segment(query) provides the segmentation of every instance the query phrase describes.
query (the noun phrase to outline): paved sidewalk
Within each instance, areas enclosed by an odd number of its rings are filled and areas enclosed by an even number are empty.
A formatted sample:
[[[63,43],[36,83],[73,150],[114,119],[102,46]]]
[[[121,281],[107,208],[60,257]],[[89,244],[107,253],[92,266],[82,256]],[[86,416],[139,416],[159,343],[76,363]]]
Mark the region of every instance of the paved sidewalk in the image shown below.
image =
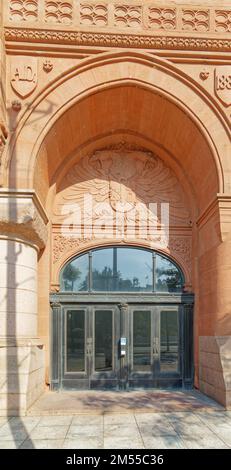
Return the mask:
[[[231,411],[225,411],[223,407],[217,403],[196,390],[185,391],[165,390],[137,390],[126,392],[107,391],[47,392],[29,409],[26,417],[0,417],[0,449],[6,448],[29,449],[55,448],[76,449],[129,449],[212,448],[216,449],[231,448]]]
[[[4,418],[0,418],[0,448],[37,449],[56,449],[60,448],[71,449],[145,449],[158,449],[187,448],[195,449],[203,448],[216,449],[231,448],[231,411],[213,411],[150,413],[117,413],[89,414],[70,416],[35,416]]]

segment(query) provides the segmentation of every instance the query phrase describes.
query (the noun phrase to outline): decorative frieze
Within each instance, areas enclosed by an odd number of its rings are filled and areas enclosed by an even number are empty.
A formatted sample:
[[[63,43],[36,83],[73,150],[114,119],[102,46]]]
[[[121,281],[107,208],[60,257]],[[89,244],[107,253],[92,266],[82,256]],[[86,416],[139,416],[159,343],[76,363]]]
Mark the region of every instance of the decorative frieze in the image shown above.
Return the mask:
[[[231,38],[218,38],[196,37],[188,36],[184,37],[180,36],[157,35],[127,34],[120,34],[104,32],[61,31],[46,29],[12,28],[5,28],[5,37],[6,41],[34,42],[58,43],[86,46],[85,45],[111,47],[123,47],[149,49],[164,49],[197,50],[227,52],[231,51]]]
[[[87,27],[118,29],[144,30],[151,29],[157,31],[165,31],[191,32],[195,34],[220,33],[231,33],[231,10],[226,8],[217,8],[211,4],[204,8],[186,7],[182,0],[182,5],[174,5],[170,2],[166,4],[159,1],[134,3],[134,2],[127,0],[123,2],[116,0],[109,2],[93,0],[83,1],[78,2],[73,0],[44,0],[41,3],[36,0],[9,0],[9,17],[10,21],[22,23],[23,22],[39,20],[39,24],[45,23],[56,24],[63,24],[76,30],[76,27],[83,26]]]
[[[73,16],[73,4],[72,0],[68,0],[70,1],[46,1],[45,4],[45,21],[49,23],[55,23],[68,25],[72,24]]]
[[[210,28],[210,23],[209,19],[210,17],[210,13],[208,9],[204,10],[198,9],[199,10],[191,9],[183,9],[182,12],[182,29],[185,31],[193,31],[204,32],[208,32]]]
[[[133,28],[142,27],[142,7],[138,5],[131,5],[117,4],[119,5],[115,5],[114,16],[114,25],[120,27],[131,27]]]
[[[107,26],[108,22],[108,8],[106,4],[100,3],[93,4],[90,2],[85,2],[80,4],[80,24],[88,26]]]
[[[10,20],[15,22],[28,21],[36,21],[38,18],[38,0],[11,0],[10,3],[9,14],[9,18]]]
[[[231,33],[231,10],[216,10],[215,15],[215,30],[216,32],[227,33]]]
[[[176,28],[176,12],[177,12],[176,8],[158,8],[152,6],[148,8],[148,26],[153,29],[158,30],[175,30]]]

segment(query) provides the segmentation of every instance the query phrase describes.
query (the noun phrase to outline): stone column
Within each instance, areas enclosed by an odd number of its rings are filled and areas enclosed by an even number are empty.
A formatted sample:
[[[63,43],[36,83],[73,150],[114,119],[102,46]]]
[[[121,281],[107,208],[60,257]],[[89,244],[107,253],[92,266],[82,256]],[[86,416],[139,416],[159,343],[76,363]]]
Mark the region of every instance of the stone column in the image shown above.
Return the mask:
[[[7,415],[23,414],[41,394],[44,390],[45,383],[44,376],[44,349],[43,345],[37,336],[37,264],[39,251],[44,245],[46,241],[46,228],[47,218],[39,202],[34,193],[27,193],[16,191],[10,193],[5,190],[0,190],[0,320],[0,414]]]

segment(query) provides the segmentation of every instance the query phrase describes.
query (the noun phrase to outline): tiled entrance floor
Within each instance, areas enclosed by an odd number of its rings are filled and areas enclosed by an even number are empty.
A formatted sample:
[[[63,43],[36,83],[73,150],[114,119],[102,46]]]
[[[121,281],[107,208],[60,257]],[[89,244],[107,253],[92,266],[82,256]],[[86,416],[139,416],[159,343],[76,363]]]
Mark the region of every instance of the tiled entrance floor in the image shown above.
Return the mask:
[[[63,415],[68,414],[72,415],[82,413],[89,413],[99,414],[107,412],[127,413],[146,412],[169,412],[205,410],[224,410],[221,406],[196,390],[184,391],[176,390],[149,390],[142,391],[137,391],[119,392],[113,391],[100,391],[46,392],[35,404],[28,412],[29,415],[58,414]]]
[[[231,449],[231,412],[210,410],[212,411],[150,413],[110,413],[98,414],[42,416],[30,416],[18,418],[0,418],[0,449],[6,448],[39,449],[49,448],[82,449],[160,449],[183,448],[194,449],[198,448]]]
[[[22,417],[0,418],[0,448],[21,448],[25,449],[36,448],[95,449],[143,449],[198,448],[226,449],[231,448],[231,411],[226,411],[218,404],[196,391],[185,392],[181,391],[162,391],[104,392],[46,392],[29,411],[28,416]]]

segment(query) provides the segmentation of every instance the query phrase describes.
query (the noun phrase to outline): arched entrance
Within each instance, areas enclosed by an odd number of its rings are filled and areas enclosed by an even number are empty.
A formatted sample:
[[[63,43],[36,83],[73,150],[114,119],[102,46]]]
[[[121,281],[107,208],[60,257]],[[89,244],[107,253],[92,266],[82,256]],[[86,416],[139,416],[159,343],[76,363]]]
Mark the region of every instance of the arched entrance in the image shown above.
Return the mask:
[[[127,316],[122,314],[124,308],[140,305],[149,312],[152,324],[160,322],[161,313],[157,309],[168,304],[178,307],[177,315],[182,319],[180,353],[181,375],[171,377],[171,386],[192,384],[192,360],[192,344],[185,336],[191,317],[192,292],[195,292],[194,357],[197,386],[201,372],[201,387],[204,391],[208,375],[216,378],[216,373],[208,371],[210,364],[200,362],[207,353],[208,344],[212,356],[214,347],[210,338],[216,342],[216,337],[230,331],[229,309],[230,290],[223,281],[222,266],[229,263],[230,243],[230,224],[226,218],[230,201],[230,163],[229,152],[230,142],[226,123],[218,106],[196,81],[188,77],[174,65],[153,55],[127,51],[100,55],[96,58],[88,58],[79,65],[61,75],[42,91],[20,117],[16,132],[11,140],[9,150],[1,169],[3,185],[19,190],[15,197],[20,216],[15,218],[15,225],[8,228],[11,234],[13,230],[25,245],[33,241],[40,251],[38,266],[39,284],[38,301],[38,331],[36,321],[27,332],[28,337],[40,336],[46,348],[46,381],[57,389],[63,382],[63,354],[57,354],[61,347],[64,353],[64,308],[76,309],[76,301],[81,302],[87,321],[95,316],[94,305],[108,309],[114,305],[112,315],[128,319],[130,314],[129,332],[132,331],[132,310]],[[165,293],[129,292],[128,297],[118,291],[106,293],[68,293],[60,290],[60,270],[75,255],[107,245],[115,248],[117,243],[158,251],[155,238],[134,235],[128,242],[124,234],[116,241],[110,226],[107,231],[107,241],[97,233],[92,236],[79,235],[80,221],[74,224],[75,234],[61,220],[63,201],[83,203],[81,199],[86,190],[96,196],[96,202],[108,201],[112,211],[118,194],[136,203],[168,201],[170,205],[170,240],[163,253],[181,266],[185,279],[184,292]],[[107,386],[102,381],[110,383],[111,377],[101,380],[92,376],[97,372],[92,366],[88,366],[87,382],[79,379],[78,386]],[[169,384],[169,377],[152,373],[146,385],[165,386]],[[128,366],[121,366],[123,357],[119,368],[126,373],[126,385],[136,386],[140,370],[128,379]],[[54,336],[53,351],[50,357],[50,298],[52,303]],[[37,305],[33,296],[29,307],[37,319]],[[37,257],[31,255],[33,269],[37,274]],[[117,375],[113,385],[119,386],[124,377]],[[26,195],[31,187],[30,208]],[[93,324],[87,338],[93,338]],[[219,366],[222,372],[225,365],[221,360]],[[215,344],[219,358],[220,344]],[[123,332],[116,339],[127,337]],[[90,296],[93,302],[86,299],[86,295]],[[90,341],[89,351],[94,347]],[[202,353],[199,358],[199,346]]]
[[[181,270],[172,260],[155,251],[133,246],[112,246],[92,250],[76,257],[65,265],[60,274],[60,294],[51,297],[51,301],[55,299],[52,318],[53,330],[52,335],[53,367],[52,388],[76,389],[107,388],[124,389],[138,387],[193,387],[193,344],[192,340],[193,324],[192,312],[193,296],[183,292],[184,276]]]

